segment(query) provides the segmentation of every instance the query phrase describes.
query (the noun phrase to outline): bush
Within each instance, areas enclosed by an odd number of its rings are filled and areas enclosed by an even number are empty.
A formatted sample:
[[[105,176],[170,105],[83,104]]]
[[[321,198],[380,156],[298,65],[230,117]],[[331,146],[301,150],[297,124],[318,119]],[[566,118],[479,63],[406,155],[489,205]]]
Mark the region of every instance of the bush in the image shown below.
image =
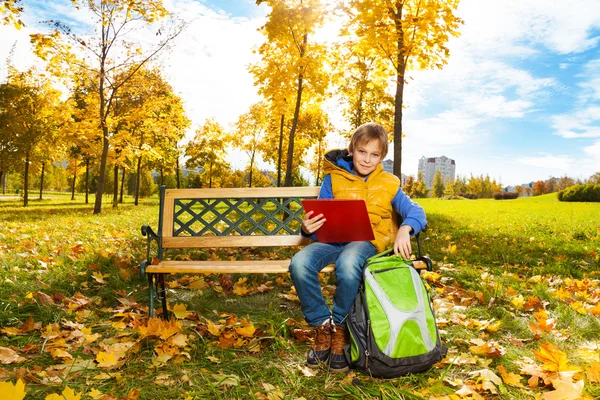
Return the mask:
[[[581,184],[579,185],[571,186],[558,192],[557,196],[559,201],[574,202],[600,202],[600,184]]]
[[[516,199],[519,195],[519,193],[517,192],[496,192],[498,193],[494,193],[493,198],[496,200],[501,200]]]
[[[461,194],[458,195],[460,196],[467,199],[472,199],[474,200],[478,198],[479,197],[475,194],[465,193]]]

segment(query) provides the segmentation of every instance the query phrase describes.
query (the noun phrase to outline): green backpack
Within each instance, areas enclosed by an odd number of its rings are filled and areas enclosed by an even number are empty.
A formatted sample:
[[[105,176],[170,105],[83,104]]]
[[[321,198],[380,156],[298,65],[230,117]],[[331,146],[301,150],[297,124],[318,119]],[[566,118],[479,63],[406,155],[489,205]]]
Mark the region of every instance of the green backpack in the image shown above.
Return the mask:
[[[413,267],[412,262],[390,254],[389,250],[368,259],[363,273],[364,279],[358,294],[347,317],[347,325],[350,335],[350,345],[346,347],[346,355],[352,366],[374,377],[391,378],[427,370],[445,356],[447,350],[441,342],[429,294],[417,270]],[[430,267],[431,262],[428,258],[422,257]]]

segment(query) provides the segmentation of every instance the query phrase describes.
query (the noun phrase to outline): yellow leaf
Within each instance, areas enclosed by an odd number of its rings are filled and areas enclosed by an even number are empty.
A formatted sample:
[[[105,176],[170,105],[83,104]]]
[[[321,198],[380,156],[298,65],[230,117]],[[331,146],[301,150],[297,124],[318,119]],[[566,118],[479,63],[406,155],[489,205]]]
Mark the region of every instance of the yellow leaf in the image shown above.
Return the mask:
[[[576,370],[578,368],[573,367],[568,364],[567,355],[554,345],[551,343],[543,343],[539,345],[540,351],[532,350],[537,359],[543,363],[542,367],[545,371],[554,372],[560,372],[572,370]]]
[[[457,249],[457,247],[454,243],[453,245],[449,246],[448,250],[450,254],[455,254]]]
[[[184,304],[177,304],[173,307],[172,311],[175,316],[179,319],[183,319],[187,318],[190,314],[193,314],[189,311],[187,311],[187,306]]]
[[[67,386],[64,390],[63,389],[62,395],[55,394],[51,394],[47,396],[46,396],[45,400],[80,400],[81,396],[81,393],[77,394],[74,391],[74,390]]]
[[[88,397],[89,395],[92,399],[93,400],[97,400],[101,399],[104,395],[102,392],[94,388],[88,392]]]
[[[117,360],[114,354],[113,353],[109,353],[103,352],[102,351],[97,354],[96,361],[98,362],[98,366],[104,368],[109,368],[114,366],[117,364]]]
[[[253,337],[253,336],[256,331],[255,326],[251,323],[250,323],[243,326],[237,327],[235,329],[236,333],[242,336],[247,337]]]
[[[593,361],[590,366],[585,369],[586,375],[589,382],[597,383],[600,382],[600,362],[594,361]]]
[[[18,379],[14,385],[10,382],[0,382],[0,392],[2,395],[3,400],[22,400],[25,396],[25,385],[21,379]]]
[[[498,371],[500,372],[503,382],[508,385],[518,387],[523,387],[523,386],[520,381],[521,379],[521,375],[507,372],[503,365],[499,365],[498,367]]]

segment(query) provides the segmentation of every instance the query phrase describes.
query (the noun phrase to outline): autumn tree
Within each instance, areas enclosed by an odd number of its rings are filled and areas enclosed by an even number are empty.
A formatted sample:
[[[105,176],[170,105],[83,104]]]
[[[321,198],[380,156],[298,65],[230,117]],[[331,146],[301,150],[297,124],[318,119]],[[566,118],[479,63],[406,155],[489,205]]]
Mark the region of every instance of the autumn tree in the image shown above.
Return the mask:
[[[82,6],[96,17],[96,32],[87,36],[79,36],[67,24],[54,20],[48,22],[56,29],[51,34],[32,34],[32,40],[36,47],[36,54],[49,62],[49,68],[61,77],[67,70],[75,74],[88,74],[94,82],[99,101],[99,110],[98,125],[102,139],[98,182],[94,210],[94,215],[101,212],[106,170],[111,142],[110,118],[113,113],[114,103],[120,89],[130,79],[150,60],[169,44],[181,31],[182,27],[176,27],[173,21],[167,26],[156,27],[155,37],[161,40],[153,47],[145,52],[139,44],[129,40],[134,31],[151,26],[157,21],[172,16],[164,7],[161,0],[133,0],[125,2],[118,0],[73,0],[74,6],[78,11]],[[83,55],[83,60],[76,58],[73,48]]]
[[[541,195],[547,193],[547,186],[545,182],[540,180],[535,182],[533,188],[533,195],[536,196]]]
[[[376,50],[364,41],[348,40],[337,47],[333,67],[334,81],[338,82],[337,93],[345,106],[342,112],[352,129],[347,133],[348,138],[354,129],[366,122],[375,121],[383,125],[388,132],[393,132],[394,98],[388,92],[389,63],[380,57]],[[342,35],[350,35],[346,28]]]
[[[263,144],[269,128],[267,113],[267,105],[263,103],[256,103],[251,106],[249,111],[238,118],[231,139],[232,144],[237,148],[243,150],[247,155],[249,159],[248,172],[249,177],[248,182],[249,187],[253,187],[253,175],[255,168],[255,164],[257,155]]]
[[[195,136],[187,145],[185,149],[185,156],[188,157],[186,163],[186,167],[191,169],[200,168],[202,175],[207,177],[208,181],[208,187],[211,188],[216,177],[222,174],[224,170],[229,170],[229,165],[225,162],[226,138],[227,136],[222,126],[215,119],[209,119],[201,126],[196,131]]]
[[[292,186],[294,162],[303,158],[295,152],[296,138],[305,91],[309,89],[313,101],[322,100],[329,81],[329,76],[325,71],[326,47],[308,39],[323,24],[325,15],[319,0],[257,0],[258,4],[265,3],[272,8],[267,17],[267,21],[261,30],[268,40],[257,49],[262,61],[250,68],[260,92],[270,104],[272,112],[271,119],[279,121],[281,135],[278,141],[283,148],[283,133],[285,121],[290,119],[286,115],[293,113],[287,137],[287,154],[285,186]]]
[[[451,36],[458,36],[458,28],[463,21],[454,14],[460,0],[405,0],[401,1],[381,0],[350,0],[345,9],[349,16],[348,31],[353,33],[379,56],[391,65],[396,86],[394,100],[394,147],[393,152],[394,164],[393,173],[401,177],[402,147],[402,116],[404,85],[407,81],[406,71],[413,69],[443,68],[450,54],[447,44]]]
[[[9,66],[9,76],[7,82],[0,89],[0,96],[3,100],[0,113],[7,124],[0,129],[8,131],[12,138],[9,146],[14,147],[15,152],[24,164],[24,206],[28,206],[28,197],[30,165],[32,161],[40,161],[40,167],[58,148],[55,138],[59,127],[65,124],[70,116],[67,111],[67,107],[60,99],[60,92],[53,88],[45,77],[33,69],[24,72],[20,72]]]
[[[418,172],[417,179],[417,180],[413,185],[412,195],[416,198],[422,198],[427,197],[429,190],[426,185],[424,180],[424,176],[422,172]]]
[[[122,168],[122,180],[127,166],[135,169],[136,173],[134,196],[134,205],[139,203],[139,189],[143,163],[142,158],[147,161],[145,165],[153,166],[160,172],[162,177],[165,171],[174,171],[177,164],[179,153],[177,142],[182,139],[190,123],[186,115],[181,98],[173,92],[172,88],[163,78],[159,69],[150,69],[144,67],[128,80],[121,90],[116,102],[113,133],[114,149],[119,151],[115,156],[114,174],[115,186],[113,200],[116,204],[118,168]],[[123,181],[121,181],[121,194],[123,186]]]
[[[440,198],[443,196],[445,187],[441,172],[440,170],[436,170],[433,181],[433,195],[438,198]]]
[[[594,184],[600,184],[600,172],[596,172],[596,173],[592,175],[588,178],[587,183]]]
[[[7,25],[12,24],[17,30],[26,25],[20,20],[20,15],[23,11],[22,0],[0,0],[0,21],[3,25]]]

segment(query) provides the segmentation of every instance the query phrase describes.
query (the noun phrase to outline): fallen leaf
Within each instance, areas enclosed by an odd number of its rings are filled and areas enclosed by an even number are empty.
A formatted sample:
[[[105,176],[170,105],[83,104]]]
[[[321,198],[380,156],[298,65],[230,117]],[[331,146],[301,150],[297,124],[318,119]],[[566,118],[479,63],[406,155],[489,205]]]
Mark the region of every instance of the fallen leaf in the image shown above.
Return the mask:
[[[584,381],[581,380],[575,383],[570,380],[557,379],[552,381],[552,386],[556,389],[550,392],[544,393],[543,398],[545,400],[576,400],[584,398],[582,395],[584,385]]]
[[[498,368],[497,368],[501,375],[503,382],[508,385],[516,387],[523,387],[520,380],[521,380],[521,375],[515,373],[511,373],[507,372],[503,365],[499,365]]]
[[[176,318],[180,319],[184,319],[188,317],[188,316],[193,313],[187,310],[187,306],[184,304],[177,304],[173,307],[172,311]]]
[[[25,385],[21,379],[18,379],[14,385],[10,382],[0,382],[0,392],[2,395],[3,400],[22,400],[25,396],[26,392],[25,391]]]
[[[13,350],[9,348],[4,347],[0,347],[0,363],[5,364],[19,363],[26,360],[25,359],[19,355]]]
[[[240,381],[240,377],[234,374],[228,375],[221,373],[218,374],[212,374],[213,381],[213,385],[216,386],[238,386]]]

